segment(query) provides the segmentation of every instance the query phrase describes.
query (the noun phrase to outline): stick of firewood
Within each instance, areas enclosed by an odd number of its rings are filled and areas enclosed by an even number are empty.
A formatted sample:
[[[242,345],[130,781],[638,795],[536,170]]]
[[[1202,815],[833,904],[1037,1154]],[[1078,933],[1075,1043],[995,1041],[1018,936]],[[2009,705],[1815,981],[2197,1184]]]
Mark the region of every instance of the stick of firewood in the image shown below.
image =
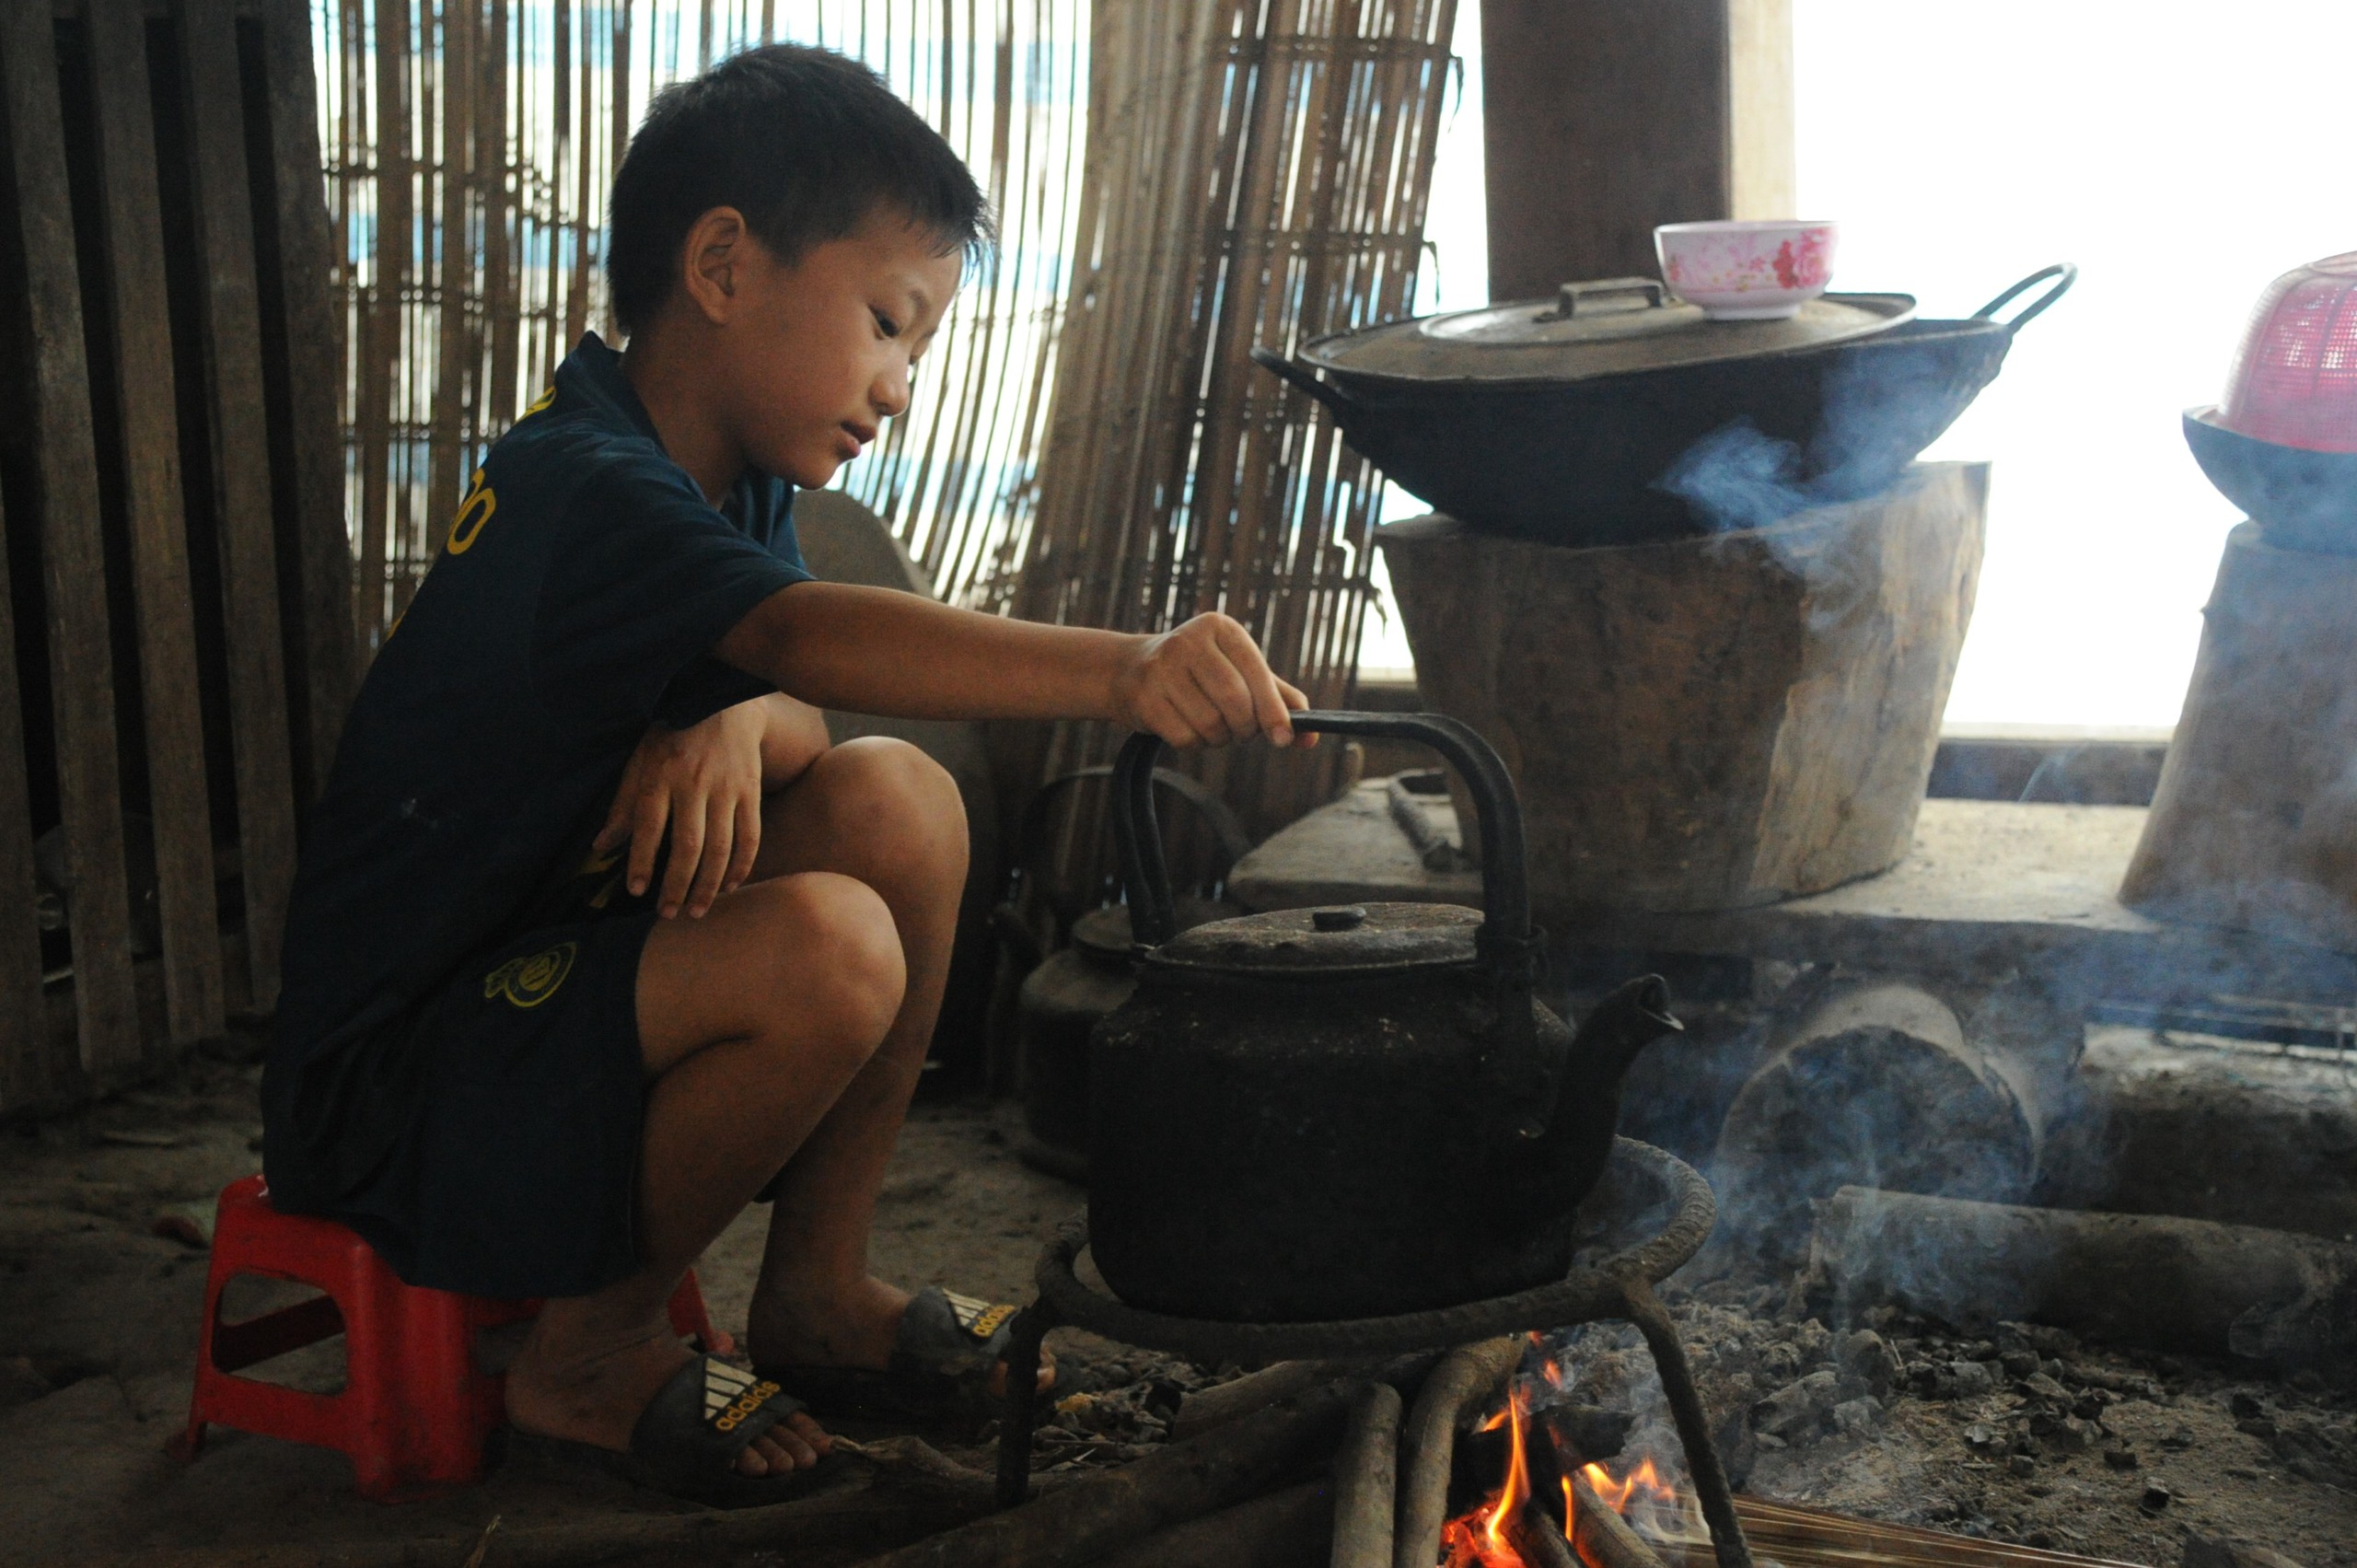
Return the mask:
[[[1583,1475],[1574,1470],[1569,1478],[1574,1540],[1580,1557],[1594,1568],[1665,1568],[1661,1559],[1594,1490]],[[1551,1527],[1541,1534],[1553,1534]]]
[[[1367,1388],[1353,1406],[1334,1464],[1331,1568],[1392,1568],[1401,1401],[1396,1389],[1379,1382]]]
[[[1359,1386],[1356,1380],[1336,1381],[1197,1437],[1169,1446],[1143,1459],[869,1561],[863,1568],[1081,1568],[1151,1534],[1263,1494],[1332,1449]]]
[[[1394,1558],[1396,1568],[1430,1568],[1438,1561],[1441,1537],[1446,1516],[1446,1496],[1457,1432],[1478,1410],[1489,1402],[1518,1365],[1526,1342],[1521,1335],[1509,1335],[1461,1347],[1444,1359],[1427,1379],[1404,1426],[1401,1448],[1407,1458],[1407,1472],[1399,1478]]]
[[[1170,1438],[1175,1441],[1192,1437],[1283,1399],[1306,1391],[1348,1373],[1353,1367],[1348,1362],[1299,1360],[1281,1362],[1235,1379],[1185,1396],[1170,1425]]]
[[[1330,1483],[1319,1481],[1302,1483],[1152,1534],[1100,1561],[1094,1568],[1294,1568],[1318,1560],[1326,1553],[1333,1507]]]
[[[988,1477],[946,1485],[920,1472],[903,1477],[849,1477],[794,1501],[737,1511],[615,1515],[563,1525],[518,1528],[502,1525],[484,1557],[490,1568],[567,1568],[652,1554],[702,1561],[749,1551],[784,1549],[796,1560],[808,1554],[840,1562],[848,1553],[883,1550],[972,1520],[993,1505]],[[72,1558],[73,1568],[311,1568],[329,1561],[343,1568],[424,1568],[463,1561],[480,1532],[466,1537],[339,1541],[331,1544],[227,1546]]]
[[[1508,1539],[1528,1568],[1584,1568],[1579,1559],[1539,1498],[1535,1496],[1527,1500],[1509,1524]]]

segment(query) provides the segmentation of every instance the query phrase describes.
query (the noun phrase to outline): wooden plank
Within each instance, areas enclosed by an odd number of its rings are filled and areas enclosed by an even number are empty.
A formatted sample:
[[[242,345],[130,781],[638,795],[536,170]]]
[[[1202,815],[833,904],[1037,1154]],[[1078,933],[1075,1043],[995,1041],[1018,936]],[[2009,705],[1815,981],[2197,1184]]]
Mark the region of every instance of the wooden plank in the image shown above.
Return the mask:
[[[1792,151],[1790,12],[1782,0],[1666,0],[1641,6],[1616,0],[1485,0],[1482,9],[1484,136],[1492,296],[1499,300],[1550,295],[1562,281],[1656,273],[1651,230],[1667,222],[1790,215],[1763,209],[1790,199]]]
[[[42,988],[39,935],[31,912],[36,891],[21,707],[17,698],[21,676],[16,659],[16,631],[8,570],[6,517],[0,508],[0,912],[7,912],[0,920],[0,1113],[12,1113],[52,1089],[51,1058]]]
[[[169,1042],[181,1046],[222,1033],[224,1010],[212,833],[187,545],[145,17],[135,0],[92,0],[86,12],[92,64],[116,365],[98,372],[119,410],[125,462],[124,489],[139,645]]]
[[[180,13],[199,233],[206,280],[204,322],[218,516],[250,984],[259,1007],[274,1005],[286,900],[296,859],[295,817],[261,361],[259,305],[240,95],[223,87],[237,82],[238,66],[230,0],[181,0]]]
[[[301,579],[303,678],[309,779],[312,796],[324,785],[354,685],[354,570],[344,505],[343,439],[337,414],[344,372],[343,319],[330,286],[339,266],[321,180],[309,0],[267,0],[262,13],[265,79],[271,137],[292,428],[287,434],[294,470],[295,530]]]
[[[57,719],[56,752],[63,819],[75,880],[71,909],[80,1067],[97,1075],[134,1067],[141,1053],[128,940],[128,907],[111,666],[94,440],[75,238],[67,185],[52,25],[46,8],[0,6],[0,98],[5,99],[32,349],[30,388],[38,432],[32,446],[38,475],[52,684]]]

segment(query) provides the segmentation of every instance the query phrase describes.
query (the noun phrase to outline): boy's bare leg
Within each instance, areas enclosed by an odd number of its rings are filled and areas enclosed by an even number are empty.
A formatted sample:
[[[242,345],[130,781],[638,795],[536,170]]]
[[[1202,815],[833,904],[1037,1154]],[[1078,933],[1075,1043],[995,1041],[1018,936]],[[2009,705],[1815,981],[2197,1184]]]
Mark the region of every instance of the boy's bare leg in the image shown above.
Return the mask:
[[[784,1168],[749,1323],[748,1348],[758,1365],[822,1364],[880,1368],[887,1365],[908,1295],[868,1272],[868,1245],[877,1200],[937,1020],[967,870],[968,825],[955,784],[943,770],[906,743],[867,738],[830,750],[795,786],[772,797],[766,809],[756,877],[832,870],[873,887],[892,913],[908,970],[904,1000],[885,1040]]]
[[[638,979],[638,1028],[652,1084],[642,1140],[638,1225],[643,1270],[593,1295],[549,1301],[507,1377],[507,1414],[520,1429],[621,1449],[646,1402],[687,1357],[665,1319],[665,1306],[681,1273],[827,1116],[849,1085],[860,1078],[900,1012],[907,976],[892,913],[868,886],[846,877],[820,872],[779,877],[727,894],[702,919],[658,922],[643,952]],[[816,1463],[827,1442],[817,1423],[801,1415],[761,1438],[739,1458],[739,1468],[754,1475]]]

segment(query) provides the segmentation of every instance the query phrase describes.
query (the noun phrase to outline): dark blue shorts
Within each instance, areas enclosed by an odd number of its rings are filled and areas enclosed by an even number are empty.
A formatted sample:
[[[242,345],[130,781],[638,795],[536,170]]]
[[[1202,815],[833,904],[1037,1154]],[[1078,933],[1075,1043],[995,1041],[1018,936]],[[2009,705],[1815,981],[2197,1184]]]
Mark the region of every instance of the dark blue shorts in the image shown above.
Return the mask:
[[[620,869],[584,865],[572,881],[538,904],[530,925],[480,955],[412,1016],[402,1044],[419,1054],[415,1100],[396,1146],[372,1177],[326,1211],[362,1233],[407,1283],[493,1297],[578,1295],[615,1282],[638,1267],[633,1209],[647,1085],[636,1026],[636,984],[641,954],[656,916],[648,899],[631,899],[614,883]]]

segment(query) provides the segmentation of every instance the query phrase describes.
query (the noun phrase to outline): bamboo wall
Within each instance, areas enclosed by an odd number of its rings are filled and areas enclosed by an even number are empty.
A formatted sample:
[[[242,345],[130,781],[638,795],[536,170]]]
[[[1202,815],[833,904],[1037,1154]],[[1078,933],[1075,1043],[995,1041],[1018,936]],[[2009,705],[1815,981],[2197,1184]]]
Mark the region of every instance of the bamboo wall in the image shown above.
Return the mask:
[[[654,90],[746,45],[775,39],[822,44],[866,60],[938,127],[973,167],[1002,222],[1003,251],[962,289],[947,328],[920,367],[911,406],[843,485],[887,519],[947,598],[993,610],[1005,606],[1036,493],[1031,476],[1049,394],[1076,203],[1087,62],[1086,0],[315,0],[325,63],[319,81],[330,203],[342,257],[333,285],[352,349],[339,411],[349,438],[347,504],[358,571],[358,637],[365,660],[426,570],[482,451],[547,383],[552,367],[586,328],[611,334],[600,267],[603,208],[619,151]]]
[[[1060,367],[1041,467],[1040,497],[1014,610],[1031,619],[1138,630],[1161,629],[1205,610],[1225,610],[1255,633],[1276,668],[1322,706],[1341,704],[1352,691],[1370,583],[1379,481],[1368,463],[1343,447],[1325,410],[1248,361],[1256,344],[1287,351],[1306,339],[1408,314],[1422,251],[1426,201],[1448,82],[1455,0],[1105,0],[1096,7],[1087,167]],[[1342,748],[1289,756],[1256,745],[1212,754],[1198,764],[1260,836],[1331,795]],[[1118,739],[1098,726],[1063,726],[1045,746],[1044,775],[1104,760]]]
[[[324,286],[328,229],[320,202],[308,18],[299,0],[17,0],[0,6],[0,1115],[72,1102],[131,1080],[243,1011],[273,1005],[299,806],[330,752],[350,685],[350,567],[337,500],[337,430],[330,412],[339,350]]]

